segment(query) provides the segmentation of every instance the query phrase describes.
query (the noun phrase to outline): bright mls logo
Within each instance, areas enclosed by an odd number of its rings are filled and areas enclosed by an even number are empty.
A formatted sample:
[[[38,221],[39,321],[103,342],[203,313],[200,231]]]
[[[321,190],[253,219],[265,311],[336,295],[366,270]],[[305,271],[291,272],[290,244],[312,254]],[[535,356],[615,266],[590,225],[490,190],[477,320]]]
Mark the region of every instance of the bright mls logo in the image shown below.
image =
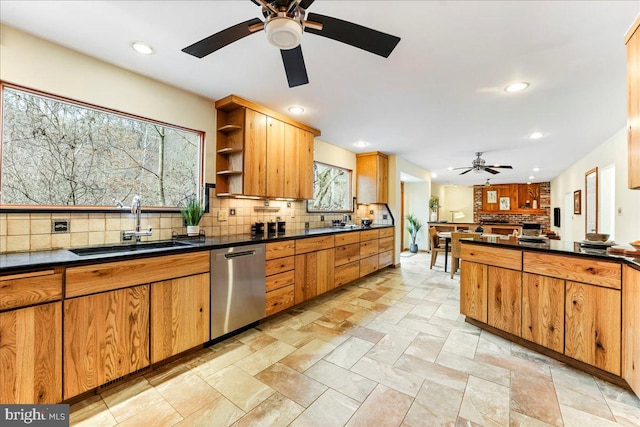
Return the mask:
[[[69,404],[59,404],[57,405],[0,405],[0,425],[9,427],[18,426],[65,427],[69,426]]]

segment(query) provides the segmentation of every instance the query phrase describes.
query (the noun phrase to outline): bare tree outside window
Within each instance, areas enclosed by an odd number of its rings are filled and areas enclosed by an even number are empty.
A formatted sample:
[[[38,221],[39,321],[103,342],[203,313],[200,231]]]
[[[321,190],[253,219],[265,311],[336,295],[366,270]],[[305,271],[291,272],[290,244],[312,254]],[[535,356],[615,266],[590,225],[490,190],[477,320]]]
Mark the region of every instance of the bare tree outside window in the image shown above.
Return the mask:
[[[314,199],[307,202],[307,211],[312,212],[353,212],[351,186],[351,171],[346,169],[317,162],[314,162]]]
[[[113,200],[128,200],[133,194],[141,194],[146,206],[173,207],[184,205],[186,200],[197,194],[200,177],[199,157],[201,148],[202,134],[56,99],[3,85],[2,96],[3,103],[1,182],[0,204],[5,205],[60,206],[113,206]]]

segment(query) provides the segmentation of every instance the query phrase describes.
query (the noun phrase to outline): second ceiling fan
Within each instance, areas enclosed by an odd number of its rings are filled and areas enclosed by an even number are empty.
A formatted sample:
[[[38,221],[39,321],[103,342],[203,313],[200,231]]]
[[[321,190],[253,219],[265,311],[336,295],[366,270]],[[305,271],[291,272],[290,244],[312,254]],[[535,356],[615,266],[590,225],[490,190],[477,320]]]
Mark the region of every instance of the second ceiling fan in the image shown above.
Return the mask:
[[[481,158],[482,152],[476,152],[476,158],[472,162],[472,167],[464,167],[454,168],[454,170],[467,169],[459,174],[461,175],[465,174],[473,170],[473,171],[477,173],[484,171],[496,175],[501,172],[494,169],[514,169],[509,165],[486,165],[486,161]]]
[[[316,0],[250,0],[257,5],[262,6],[262,13],[265,19],[254,18],[227,28],[193,44],[181,50],[200,59],[238,40],[264,29],[270,43],[280,49],[289,87],[295,87],[309,83],[300,43],[303,31],[332,39],[387,58],[399,42],[400,38],[346,21],[314,13],[307,14],[306,11]]]

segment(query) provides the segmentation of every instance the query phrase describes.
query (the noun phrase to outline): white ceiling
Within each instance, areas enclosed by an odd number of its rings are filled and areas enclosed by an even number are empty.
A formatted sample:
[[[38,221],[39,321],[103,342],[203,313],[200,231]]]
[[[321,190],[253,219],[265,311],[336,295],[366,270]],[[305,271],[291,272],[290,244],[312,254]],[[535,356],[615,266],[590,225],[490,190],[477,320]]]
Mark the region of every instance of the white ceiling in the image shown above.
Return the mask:
[[[386,59],[329,39],[305,32],[302,43],[310,84],[289,89],[279,52],[266,41],[263,33],[254,34],[200,60],[184,53],[181,49],[227,27],[261,15],[260,8],[248,0],[204,1],[0,1],[1,22],[114,64],[214,99],[233,93],[286,114],[288,105],[303,105],[307,112],[297,119],[322,130],[322,139],[355,152],[378,150],[400,156],[437,174],[433,181],[445,184],[481,184],[490,176],[493,183],[518,182],[550,180],[626,124],[625,33],[640,11],[640,1],[361,1],[317,0],[308,11],[346,20],[402,37],[395,51]],[[460,175],[446,168],[470,165],[476,151],[482,151],[488,164],[512,164],[514,169],[494,176],[485,173]],[[146,40],[157,52],[152,56],[141,56],[128,47],[132,40]],[[512,81],[531,82],[529,90],[508,95],[503,88]],[[526,138],[534,130],[547,134],[537,142]],[[361,140],[371,144],[364,149],[352,145]]]

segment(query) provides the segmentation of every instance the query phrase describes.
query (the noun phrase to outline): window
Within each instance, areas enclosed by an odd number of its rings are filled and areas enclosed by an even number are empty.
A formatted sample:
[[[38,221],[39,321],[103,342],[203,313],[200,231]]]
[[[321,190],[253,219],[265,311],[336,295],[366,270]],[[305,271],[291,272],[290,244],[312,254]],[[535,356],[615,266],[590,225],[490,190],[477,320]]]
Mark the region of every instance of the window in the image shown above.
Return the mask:
[[[0,178],[0,203],[3,207],[10,205],[31,208],[48,206],[105,207],[115,206],[115,201],[129,201],[134,194],[140,194],[144,205],[158,208],[183,206],[186,200],[198,194],[201,177],[200,159],[203,137],[202,133],[86,105],[3,84],[2,89],[2,132]]]
[[[351,171],[346,169],[317,162],[314,162],[314,199],[307,201],[307,212],[353,212],[353,202],[351,190]]]

